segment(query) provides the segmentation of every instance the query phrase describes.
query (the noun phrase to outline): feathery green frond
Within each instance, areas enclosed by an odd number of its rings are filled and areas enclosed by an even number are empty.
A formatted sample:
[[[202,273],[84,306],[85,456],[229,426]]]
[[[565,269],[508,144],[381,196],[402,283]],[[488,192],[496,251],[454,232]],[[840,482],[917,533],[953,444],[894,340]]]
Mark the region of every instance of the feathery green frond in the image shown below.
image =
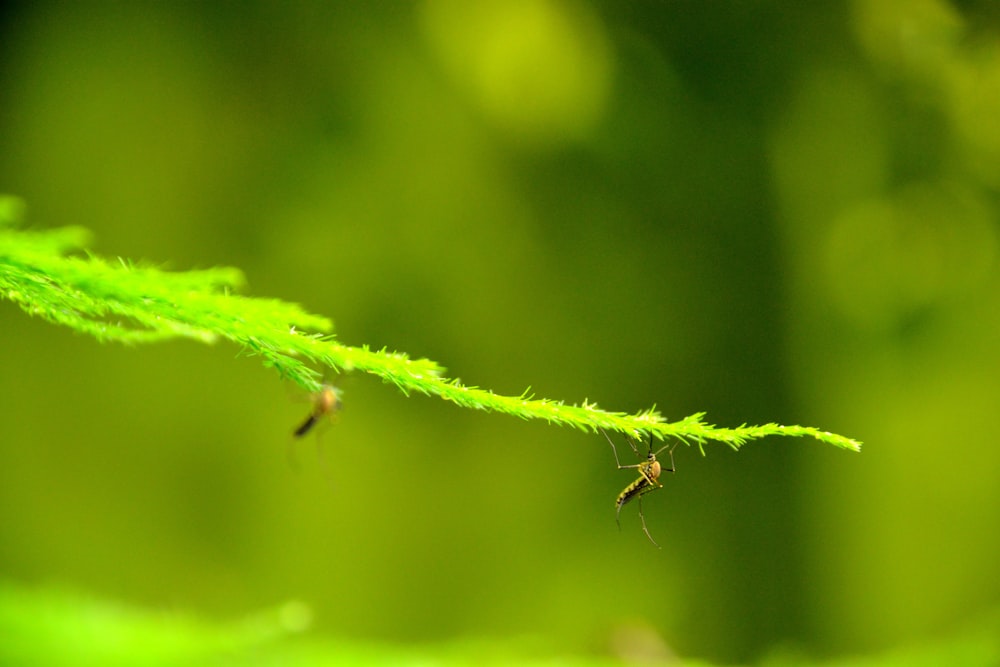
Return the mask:
[[[225,267],[177,273],[121,259],[111,262],[84,250],[90,236],[85,230],[73,227],[44,231],[17,230],[23,205],[16,199],[0,197],[0,296],[18,304],[25,312],[106,341],[136,344],[182,337],[210,343],[221,337],[238,344],[244,352],[262,357],[264,364],[308,391],[319,391],[322,376],[312,365],[324,366],[339,372],[358,371],[376,375],[404,392],[437,396],[462,407],[497,412],[595,432],[599,429],[622,432],[641,439],[647,433],[660,439],[673,438],[702,445],[709,441],[721,442],[737,450],[744,442],[768,436],[808,436],[838,447],[858,451],[862,443],[836,434],[808,427],[771,424],[722,429],[706,423],[701,412],[675,422],[666,422],[654,407],[632,415],[602,410],[588,400],[576,405],[532,396],[529,387],[519,396],[505,396],[444,377],[445,369],[428,359],[411,359],[404,353],[342,345],[332,335],[333,323],[327,318],[307,313],[297,305],[274,299],[251,298],[234,294],[245,282],[240,270]]]

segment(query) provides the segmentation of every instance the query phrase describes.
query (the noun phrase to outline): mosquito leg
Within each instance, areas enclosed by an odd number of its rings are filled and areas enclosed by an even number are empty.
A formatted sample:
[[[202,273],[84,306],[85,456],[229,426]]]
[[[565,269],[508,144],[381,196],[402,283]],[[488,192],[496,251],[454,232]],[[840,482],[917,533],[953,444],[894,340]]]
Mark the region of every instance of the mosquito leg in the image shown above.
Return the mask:
[[[602,427],[601,431],[604,436],[609,443],[612,448],[618,469],[622,469],[619,459],[617,455],[617,451],[616,447],[606,431]]]
[[[673,455],[674,450],[677,445],[676,441],[673,446],[669,449],[668,454],[670,458],[671,463],[669,468],[664,468],[663,471],[674,473],[675,471],[675,465]]]
[[[659,549],[661,549],[660,545],[654,540],[647,527],[642,509],[642,501],[640,496],[638,500],[639,510],[639,515],[641,522],[642,527],[645,534],[652,544]]]
[[[615,446],[613,442],[604,429],[600,429],[611,446],[616,460],[616,465],[619,470],[640,468],[642,464],[626,465],[621,465],[620,460],[617,455],[617,451]]]
[[[640,457],[638,449],[635,442],[631,437],[626,435],[626,441],[630,446],[636,456],[636,457]]]

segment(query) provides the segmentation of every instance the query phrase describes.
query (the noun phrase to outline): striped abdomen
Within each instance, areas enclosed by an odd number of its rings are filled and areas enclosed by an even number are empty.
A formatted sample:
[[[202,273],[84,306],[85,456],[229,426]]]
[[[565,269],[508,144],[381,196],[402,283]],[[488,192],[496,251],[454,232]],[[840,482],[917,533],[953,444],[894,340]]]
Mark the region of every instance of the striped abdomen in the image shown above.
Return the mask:
[[[651,486],[649,481],[645,476],[641,476],[622,491],[617,498],[616,503],[616,509],[619,513],[621,508],[630,501],[642,493]]]

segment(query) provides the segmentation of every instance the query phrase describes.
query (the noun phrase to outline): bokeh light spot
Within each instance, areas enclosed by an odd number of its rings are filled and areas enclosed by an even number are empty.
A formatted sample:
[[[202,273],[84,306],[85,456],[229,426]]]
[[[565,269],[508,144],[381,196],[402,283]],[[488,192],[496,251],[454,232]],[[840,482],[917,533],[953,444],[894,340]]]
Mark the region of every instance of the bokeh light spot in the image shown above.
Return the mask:
[[[581,5],[557,2],[496,1],[468,3],[451,0],[430,0],[423,5],[422,19],[428,39],[449,73],[492,124],[514,135],[517,139],[545,146],[585,137],[602,117],[610,85],[612,61],[609,45],[600,22]]]

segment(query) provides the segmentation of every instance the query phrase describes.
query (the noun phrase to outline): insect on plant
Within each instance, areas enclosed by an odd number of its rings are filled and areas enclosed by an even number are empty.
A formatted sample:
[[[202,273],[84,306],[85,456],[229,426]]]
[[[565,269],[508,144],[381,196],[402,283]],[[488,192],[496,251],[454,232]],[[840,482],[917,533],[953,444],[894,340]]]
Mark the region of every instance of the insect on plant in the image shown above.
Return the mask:
[[[302,439],[316,428],[322,420],[327,419],[332,423],[343,406],[340,389],[326,381],[311,397],[312,407],[310,413],[302,423],[295,429],[287,451],[288,461],[293,468],[298,468],[295,453],[295,442]],[[319,439],[319,435],[317,431],[317,451],[319,455],[321,465],[327,469],[324,452]]]
[[[676,442],[671,446],[666,445],[655,452],[651,450],[652,434],[647,443],[647,456],[645,460],[633,465],[622,465],[617,454],[617,449],[614,443],[605,431],[600,429],[612,448],[618,469],[638,469],[640,477],[627,486],[618,496],[616,500],[616,522],[620,528],[620,513],[623,506],[634,499],[638,499],[639,515],[644,533],[654,546],[661,548],[652,537],[647,527],[642,510],[642,496],[659,489],[663,486],[659,479],[662,472],[674,472],[673,450],[676,446]],[[665,450],[669,446],[670,468],[663,468],[656,456]],[[627,437],[626,439],[636,456],[640,456],[638,449],[634,441]]]
[[[321,419],[327,416],[333,417],[342,408],[341,393],[339,389],[330,384],[324,384],[319,391],[312,396],[313,407],[307,419],[294,431],[294,436],[300,438],[308,434]]]

